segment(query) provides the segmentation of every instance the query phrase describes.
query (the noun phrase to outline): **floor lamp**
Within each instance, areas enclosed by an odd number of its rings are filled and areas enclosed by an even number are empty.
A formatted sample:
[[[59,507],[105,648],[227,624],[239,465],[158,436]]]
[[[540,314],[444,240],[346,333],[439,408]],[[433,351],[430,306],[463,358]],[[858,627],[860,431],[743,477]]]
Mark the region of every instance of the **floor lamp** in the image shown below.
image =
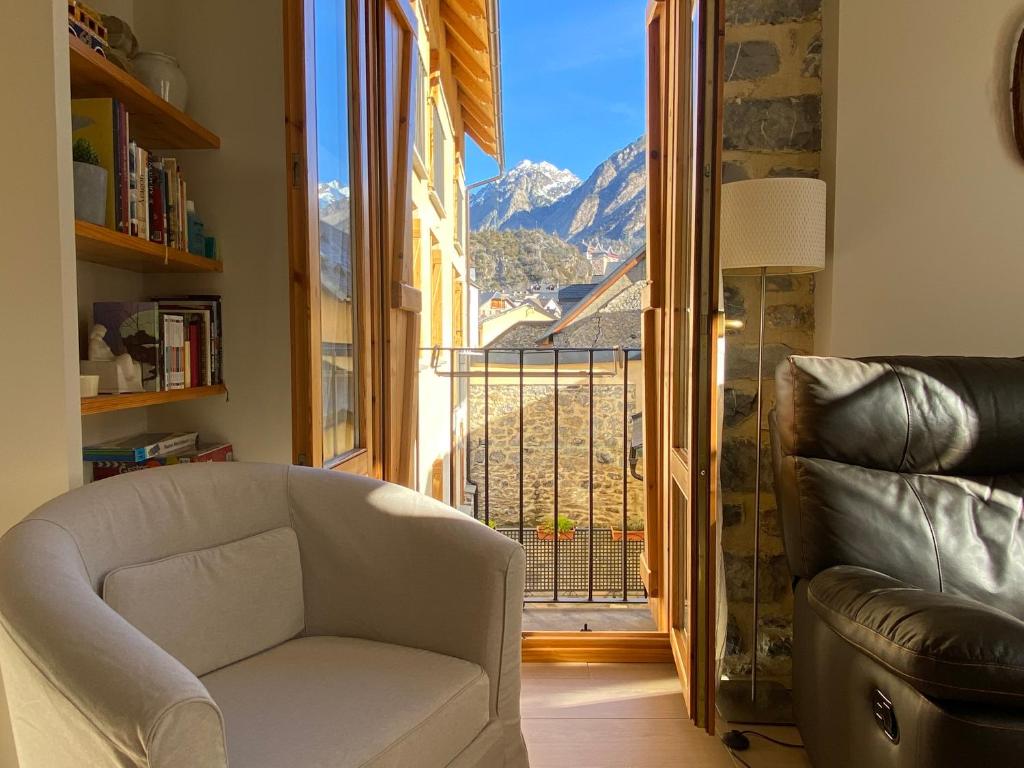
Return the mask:
[[[755,492],[753,589],[753,632],[750,681],[736,680],[721,681],[716,699],[720,715],[731,723],[792,723],[791,693],[776,681],[758,682],[759,590],[761,507],[761,438],[763,426],[763,404],[762,391],[767,282],[768,275],[809,273],[823,270],[825,265],[826,184],[818,179],[795,178],[771,178],[736,182],[723,185],[721,199],[721,264],[723,272],[736,275],[755,275],[760,277],[760,303],[757,364]]]

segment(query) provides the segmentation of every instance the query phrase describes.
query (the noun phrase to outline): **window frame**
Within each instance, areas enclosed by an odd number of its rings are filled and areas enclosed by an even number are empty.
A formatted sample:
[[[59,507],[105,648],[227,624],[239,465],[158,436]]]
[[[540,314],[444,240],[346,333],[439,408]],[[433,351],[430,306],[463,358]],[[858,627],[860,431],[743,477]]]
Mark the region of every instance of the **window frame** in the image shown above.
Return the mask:
[[[372,425],[373,384],[371,379],[372,317],[381,311],[372,292],[370,281],[368,154],[371,148],[366,129],[369,106],[367,87],[367,41],[361,33],[366,27],[366,5],[358,0],[346,2],[346,70],[348,75],[349,165],[353,315],[355,447],[325,460],[323,440],[322,334],[318,196],[314,0],[285,0],[284,30],[287,182],[290,284],[290,330],[292,345],[292,460],[295,464],[344,470],[364,474],[380,474],[373,456],[374,436]]]

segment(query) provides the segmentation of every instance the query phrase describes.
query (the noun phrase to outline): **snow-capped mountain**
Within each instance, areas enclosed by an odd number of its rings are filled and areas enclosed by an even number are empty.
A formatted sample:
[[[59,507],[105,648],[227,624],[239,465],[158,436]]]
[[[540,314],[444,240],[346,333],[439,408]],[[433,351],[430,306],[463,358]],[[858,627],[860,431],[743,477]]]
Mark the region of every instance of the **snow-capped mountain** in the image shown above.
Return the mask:
[[[646,225],[646,175],[645,142],[642,137],[603,161],[584,182],[576,184],[550,201],[529,206],[525,198],[501,220],[478,218],[477,198],[486,195],[498,197],[500,193],[495,188],[504,183],[522,164],[500,180],[482,188],[476,193],[471,211],[472,229],[496,228],[501,229],[541,229],[577,245],[592,244],[629,250],[643,243]],[[530,167],[546,166],[553,168],[550,163],[533,163]]]
[[[320,216],[321,222],[336,227],[347,229],[350,218],[350,189],[348,185],[342,186],[338,180],[318,184],[318,193]]]
[[[548,162],[537,162],[523,160],[498,180],[482,187],[470,196],[470,220],[474,229],[503,229],[509,219],[518,214],[553,204],[567,195],[580,185],[581,180],[569,170],[560,169]]]
[[[321,206],[335,204],[350,197],[350,189],[348,185],[342,186],[338,180],[335,180],[318,184],[318,195]]]

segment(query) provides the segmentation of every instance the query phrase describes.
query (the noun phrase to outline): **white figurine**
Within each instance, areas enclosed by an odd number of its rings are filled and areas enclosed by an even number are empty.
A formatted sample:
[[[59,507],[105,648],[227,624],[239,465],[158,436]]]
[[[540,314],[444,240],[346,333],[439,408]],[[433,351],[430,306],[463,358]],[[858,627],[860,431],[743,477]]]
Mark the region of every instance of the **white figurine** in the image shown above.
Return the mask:
[[[127,353],[116,356],[104,340],[107,330],[102,324],[97,324],[90,330],[88,350],[88,362],[101,365],[82,365],[83,373],[89,368],[89,373],[101,375],[100,387],[101,391],[111,391],[115,393],[140,392],[144,389],[142,379],[142,365]]]

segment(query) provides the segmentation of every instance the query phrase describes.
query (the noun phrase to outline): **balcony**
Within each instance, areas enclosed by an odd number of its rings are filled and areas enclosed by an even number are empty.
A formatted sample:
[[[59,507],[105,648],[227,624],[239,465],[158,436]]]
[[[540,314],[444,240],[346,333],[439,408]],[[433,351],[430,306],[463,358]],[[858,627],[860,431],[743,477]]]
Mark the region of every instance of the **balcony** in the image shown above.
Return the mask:
[[[497,349],[436,348],[430,351],[432,375],[448,380],[455,409],[452,420],[452,445],[449,457],[455,506],[524,546],[527,561],[525,629],[570,630],[654,630],[640,573],[640,558],[645,546],[642,465],[639,442],[643,389],[639,349],[603,349],[529,348]]]

